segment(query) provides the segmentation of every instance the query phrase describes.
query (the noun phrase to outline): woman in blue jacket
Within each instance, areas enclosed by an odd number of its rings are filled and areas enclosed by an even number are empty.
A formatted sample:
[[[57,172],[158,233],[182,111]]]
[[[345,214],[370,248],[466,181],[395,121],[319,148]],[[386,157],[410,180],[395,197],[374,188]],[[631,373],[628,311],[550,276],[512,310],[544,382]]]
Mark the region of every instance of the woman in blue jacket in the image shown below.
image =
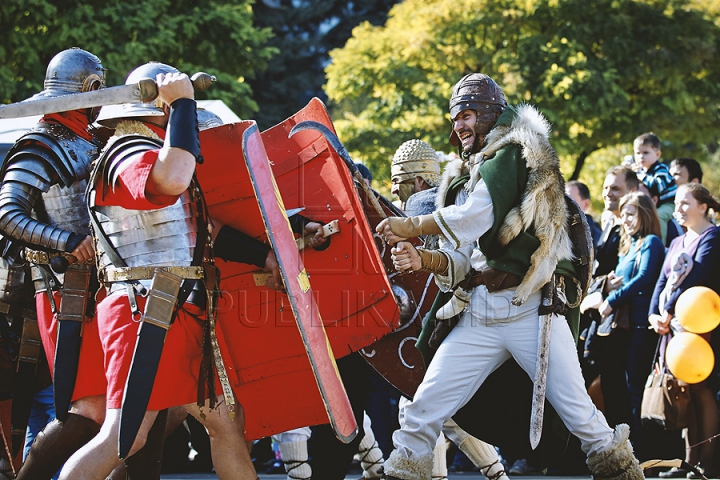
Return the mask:
[[[618,325],[609,337],[602,338],[600,364],[601,384],[608,418],[612,417],[613,409],[621,411],[631,426],[631,440],[636,451],[641,451],[640,410],[644,386],[657,342],[657,335],[649,329],[647,314],[655,284],[659,275],[665,252],[660,235],[660,227],[658,215],[651,198],[641,192],[631,192],[623,197],[620,202],[621,220],[622,224],[618,263],[614,271],[608,274],[605,290],[609,292],[598,310],[604,318],[615,311],[616,317],[621,306],[629,310],[629,325],[624,330]]]

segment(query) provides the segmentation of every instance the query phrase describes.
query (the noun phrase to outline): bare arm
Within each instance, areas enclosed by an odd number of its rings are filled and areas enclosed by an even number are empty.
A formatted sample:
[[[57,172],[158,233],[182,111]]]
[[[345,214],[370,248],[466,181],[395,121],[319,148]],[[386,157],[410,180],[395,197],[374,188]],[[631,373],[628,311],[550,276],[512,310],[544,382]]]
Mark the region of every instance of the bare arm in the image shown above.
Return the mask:
[[[165,144],[161,150],[157,161],[151,170],[150,179],[154,184],[157,193],[164,195],[181,195],[188,187],[195,171],[196,159],[192,153],[184,149],[169,145],[169,136],[166,136]],[[184,98],[194,100],[194,92],[192,84],[187,75],[180,73],[158,74],[157,79],[159,97],[166,105],[171,106],[176,100]]]

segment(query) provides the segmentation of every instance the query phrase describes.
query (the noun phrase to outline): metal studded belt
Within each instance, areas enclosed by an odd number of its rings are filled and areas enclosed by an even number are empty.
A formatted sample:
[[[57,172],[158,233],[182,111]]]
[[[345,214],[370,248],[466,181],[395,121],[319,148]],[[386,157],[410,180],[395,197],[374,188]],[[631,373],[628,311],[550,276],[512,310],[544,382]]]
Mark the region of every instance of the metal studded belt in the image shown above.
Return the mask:
[[[101,278],[106,283],[123,282],[141,280],[148,280],[153,278],[155,270],[161,270],[175,275],[185,279],[205,279],[205,274],[202,266],[150,266],[148,267],[122,267],[118,268],[112,267],[106,267],[101,270]]]

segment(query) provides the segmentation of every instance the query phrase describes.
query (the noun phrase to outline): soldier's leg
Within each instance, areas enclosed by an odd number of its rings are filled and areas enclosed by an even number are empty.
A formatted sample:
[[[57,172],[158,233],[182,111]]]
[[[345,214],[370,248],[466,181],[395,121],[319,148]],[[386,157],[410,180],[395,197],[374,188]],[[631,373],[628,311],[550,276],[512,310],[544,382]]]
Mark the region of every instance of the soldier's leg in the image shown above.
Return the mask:
[[[18,473],[17,480],[49,480],[77,450],[85,445],[98,434],[105,412],[105,396],[94,396],[92,397],[85,397],[74,402],[65,422],[61,422],[56,419],[51,422],[37,435],[25,461]]]
[[[207,405],[201,409],[195,404],[189,404],[184,407],[201,423],[206,427],[210,439],[213,462],[216,473],[221,480],[255,480],[257,477],[244,436],[244,412],[242,406],[237,402],[234,408],[235,416],[231,421],[228,407],[222,397],[218,397],[219,406],[211,410]]]
[[[402,428],[393,434],[394,450],[384,465],[385,474],[387,478],[410,480],[429,477],[432,469],[433,451],[443,424],[470,398],[488,376],[511,355],[502,347],[502,333],[479,327],[465,325],[461,322],[448,336],[438,349],[412,402],[402,409],[403,419]]]
[[[363,472],[363,479],[379,479],[381,476],[381,468],[383,461],[383,454],[379,447],[372,429],[372,424],[369,416],[365,412],[363,420],[364,435],[358,447],[358,453],[354,456],[360,461]]]
[[[629,427],[625,424],[618,425],[614,431],[610,428],[603,414],[597,410],[586,390],[578,359],[574,340],[567,321],[562,316],[553,316],[548,359],[547,398],[569,430],[580,439],[582,448],[587,456],[587,463],[594,478],[631,480],[644,478],[642,470],[633,454],[632,447],[629,441]],[[533,378],[536,366],[539,323],[537,318],[525,320],[527,326],[522,333],[515,338],[513,355],[524,370]]]
[[[120,423],[120,409],[108,409],[105,420],[98,434],[90,441],[69,458],[62,469],[59,480],[72,480],[88,478],[97,479],[106,478],[122,461],[118,456],[118,439]],[[130,451],[129,456],[134,454],[141,449],[159,411],[147,411],[141,425],[133,445]]]
[[[443,431],[448,438],[455,443],[458,447],[489,480],[508,480],[504,467],[494,446],[486,443],[472,436],[459,427],[454,420],[449,419],[443,427]]]
[[[153,425],[149,432],[144,446],[135,454],[129,457],[117,467],[113,471],[106,480],[156,480],[160,478],[162,463],[163,444],[166,436],[166,429],[168,417],[168,410],[166,409],[159,412]]]
[[[437,440],[433,453],[433,465],[431,478],[434,480],[447,480],[447,476],[448,472],[447,467],[447,450],[448,446],[446,437],[441,432]]]
[[[308,442],[311,432],[310,427],[302,427],[278,434],[273,435],[273,439],[278,443],[280,453],[287,475],[288,479],[297,480],[310,480],[312,476],[312,471],[308,462]]]

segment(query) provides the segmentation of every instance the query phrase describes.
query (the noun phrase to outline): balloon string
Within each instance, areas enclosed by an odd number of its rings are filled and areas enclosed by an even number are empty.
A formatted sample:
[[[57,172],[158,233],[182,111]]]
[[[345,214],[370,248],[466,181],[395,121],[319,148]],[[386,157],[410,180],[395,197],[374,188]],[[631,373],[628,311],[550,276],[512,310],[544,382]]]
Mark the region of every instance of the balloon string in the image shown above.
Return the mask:
[[[714,439],[720,437],[720,433],[717,434],[712,436],[697,443],[686,448],[686,451],[706,443],[710,442]]]

